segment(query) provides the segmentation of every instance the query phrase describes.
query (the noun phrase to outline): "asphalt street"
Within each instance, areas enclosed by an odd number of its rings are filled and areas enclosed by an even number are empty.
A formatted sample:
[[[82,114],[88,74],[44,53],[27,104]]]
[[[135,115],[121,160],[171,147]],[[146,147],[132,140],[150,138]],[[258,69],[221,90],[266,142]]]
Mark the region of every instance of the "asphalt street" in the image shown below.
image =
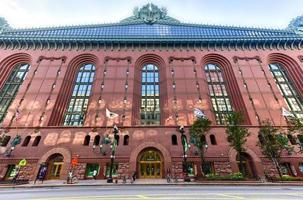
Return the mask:
[[[98,199],[102,200],[109,199],[133,200],[142,199],[158,199],[181,200],[190,199],[197,200],[195,199],[224,200],[239,199],[248,200],[255,199],[278,200],[283,199],[288,200],[292,199],[303,200],[303,187],[291,186],[189,186],[174,186],[170,185],[156,186],[130,185],[128,186],[87,186],[65,187],[39,188],[0,188],[0,200],[7,200],[27,199],[36,200],[81,200],[79,199],[92,200]]]

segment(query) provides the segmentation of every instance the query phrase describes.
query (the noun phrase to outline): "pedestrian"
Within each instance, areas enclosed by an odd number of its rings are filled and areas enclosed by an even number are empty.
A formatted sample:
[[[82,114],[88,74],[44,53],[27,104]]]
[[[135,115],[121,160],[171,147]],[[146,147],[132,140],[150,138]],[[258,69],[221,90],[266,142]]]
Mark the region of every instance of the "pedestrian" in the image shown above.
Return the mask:
[[[169,183],[171,182],[171,173],[169,168],[167,171],[167,177],[166,175],[167,183]]]
[[[72,184],[72,180],[73,174],[71,169],[68,174],[67,180],[67,184]]]
[[[93,179],[96,180],[97,172],[96,168],[93,172]]]
[[[133,183],[136,179],[136,171],[134,171],[132,175],[132,177]]]

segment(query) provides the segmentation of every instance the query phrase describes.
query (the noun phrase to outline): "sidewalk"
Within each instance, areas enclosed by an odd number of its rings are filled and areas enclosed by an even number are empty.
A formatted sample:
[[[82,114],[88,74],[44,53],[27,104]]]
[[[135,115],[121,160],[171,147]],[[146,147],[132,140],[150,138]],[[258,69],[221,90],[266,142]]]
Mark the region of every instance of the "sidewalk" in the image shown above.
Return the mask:
[[[35,185],[32,180],[29,184],[19,185],[11,185],[13,184],[1,185],[0,183],[0,188],[32,188],[55,187],[69,187],[90,186],[112,186],[135,185],[140,185],[144,186],[149,185],[177,185],[188,186],[199,185],[204,186],[202,185],[227,186],[283,186],[303,186],[303,182],[274,182],[276,183],[267,182],[263,183],[258,181],[204,181],[196,182],[198,181],[188,182],[184,182],[180,179],[177,183],[173,182],[171,183],[167,183],[166,179],[137,179],[134,183],[130,183],[130,180],[127,180],[127,183],[122,183],[122,180],[119,180],[118,183],[107,183],[106,180],[81,180],[77,183],[73,184],[66,184],[66,181],[62,180],[49,180],[42,183],[38,180]]]

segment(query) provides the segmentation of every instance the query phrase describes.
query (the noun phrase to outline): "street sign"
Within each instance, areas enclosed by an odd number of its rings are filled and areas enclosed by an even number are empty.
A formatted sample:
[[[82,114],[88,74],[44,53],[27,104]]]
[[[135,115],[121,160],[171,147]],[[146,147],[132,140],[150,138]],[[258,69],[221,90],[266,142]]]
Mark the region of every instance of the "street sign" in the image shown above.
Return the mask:
[[[19,161],[18,166],[23,167],[27,165],[27,163],[26,159],[23,159]]]

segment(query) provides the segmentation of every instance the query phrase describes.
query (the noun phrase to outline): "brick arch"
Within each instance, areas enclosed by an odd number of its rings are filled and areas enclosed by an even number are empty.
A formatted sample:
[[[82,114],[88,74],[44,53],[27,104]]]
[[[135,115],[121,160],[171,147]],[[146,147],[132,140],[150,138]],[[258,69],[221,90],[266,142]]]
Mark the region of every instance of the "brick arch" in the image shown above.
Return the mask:
[[[299,64],[292,58],[287,55],[280,53],[271,53],[273,54],[269,54],[267,58],[267,65],[271,64],[272,63],[280,63],[285,71],[287,72],[288,78],[292,81],[301,97],[303,97],[303,86],[302,82],[303,76],[303,71]]]
[[[260,176],[264,176],[264,171],[261,159],[260,158],[254,151],[249,148],[246,148],[244,153],[245,153],[250,156],[254,164],[253,168],[254,166],[255,175]],[[231,148],[230,149],[228,153],[229,160],[231,163],[232,170],[233,172],[237,172],[238,171],[237,158],[237,151],[235,149]]]
[[[59,148],[54,148],[45,153],[38,161],[37,166],[35,170],[34,175],[37,175],[38,173],[40,164],[47,162],[50,157],[55,154],[60,154],[63,156],[64,160],[64,162],[61,174],[61,179],[65,179],[67,175],[70,165],[71,161],[71,157],[72,157],[70,150],[66,149],[67,148],[63,148],[57,147]]]
[[[90,54],[81,54],[72,59],[68,65],[67,64],[67,69],[65,74],[63,83],[62,84],[55,104],[49,122],[49,126],[58,126],[62,123],[65,111],[69,102],[72,91],[74,86],[74,82],[76,78],[77,74],[78,71],[81,65],[87,63],[91,63],[96,66],[96,70],[99,64],[99,60],[96,55]],[[96,80],[96,75],[95,78]]]
[[[29,54],[25,53],[18,53],[11,55],[3,59],[0,64],[0,88],[2,88],[6,81],[8,77],[16,65],[16,64],[24,62],[25,63],[27,63],[31,65],[32,61],[32,57]]]
[[[202,69],[203,74],[204,72],[204,66],[207,64],[212,63],[217,65],[221,68],[227,91],[230,97],[230,100],[232,105],[235,109],[235,110],[243,113],[244,117],[244,123],[247,124],[251,124],[249,117],[243,98],[241,94],[240,89],[233,71],[231,63],[228,59],[221,55],[217,54],[206,54],[202,59],[201,63]]]
[[[131,153],[130,158],[130,168],[132,169],[136,169],[138,156],[142,153],[141,152],[145,150],[145,149],[152,148],[157,149],[163,156],[164,160],[164,165],[165,171],[170,168],[171,164],[171,156],[168,150],[162,145],[158,143],[154,142],[145,142],[136,147]]]
[[[161,110],[160,119],[160,123],[161,125],[165,123],[165,119],[167,114],[165,113],[163,108],[167,105],[168,98],[167,91],[166,69],[166,64],[163,58],[158,55],[154,54],[144,54],[137,59],[135,63],[134,76],[133,105],[134,105],[132,113],[132,124],[135,125],[139,125],[140,114],[141,96],[141,68],[146,64],[152,64],[156,65],[159,69],[160,83],[159,81],[160,87],[160,112]]]

